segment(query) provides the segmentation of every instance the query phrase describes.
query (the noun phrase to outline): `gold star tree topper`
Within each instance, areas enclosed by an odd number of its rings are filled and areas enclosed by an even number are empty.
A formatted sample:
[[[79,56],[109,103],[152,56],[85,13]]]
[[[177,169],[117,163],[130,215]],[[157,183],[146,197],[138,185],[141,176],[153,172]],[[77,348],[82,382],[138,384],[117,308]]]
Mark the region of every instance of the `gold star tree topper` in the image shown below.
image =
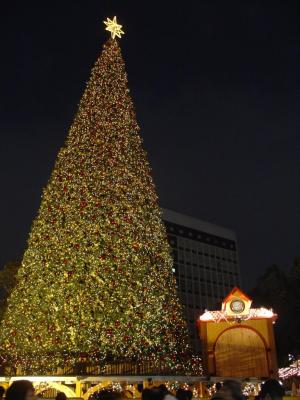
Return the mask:
[[[117,19],[115,15],[112,20],[109,18],[107,18],[107,21],[103,21],[106,26],[105,30],[111,32],[111,36],[114,40],[116,36],[120,38],[121,38],[121,35],[125,33],[124,32],[121,28],[122,28],[122,25],[120,25],[117,23]]]

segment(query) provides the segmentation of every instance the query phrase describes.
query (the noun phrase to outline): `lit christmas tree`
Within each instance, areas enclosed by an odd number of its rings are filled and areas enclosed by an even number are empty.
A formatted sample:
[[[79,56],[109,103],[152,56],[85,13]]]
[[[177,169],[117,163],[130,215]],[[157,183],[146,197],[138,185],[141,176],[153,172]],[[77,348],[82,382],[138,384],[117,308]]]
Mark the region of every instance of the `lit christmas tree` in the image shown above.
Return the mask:
[[[134,110],[127,86],[127,79],[119,45],[115,37],[121,35],[122,31],[115,18],[105,23],[111,35],[94,67],[64,147],[59,152],[56,163],[48,184],[43,193],[39,213],[32,226],[27,248],[18,275],[18,283],[10,298],[0,332],[2,351],[14,365],[32,373],[51,372],[64,363],[75,365],[83,358],[91,363],[105,363],[121,360],[134,360],[141,363],[145,360],[155,360],[175,369],[181,357],[187,352],[186,329],[176,291],[176,283],[172,273],[172,262],[150,169],[145,152],[142,147]]]

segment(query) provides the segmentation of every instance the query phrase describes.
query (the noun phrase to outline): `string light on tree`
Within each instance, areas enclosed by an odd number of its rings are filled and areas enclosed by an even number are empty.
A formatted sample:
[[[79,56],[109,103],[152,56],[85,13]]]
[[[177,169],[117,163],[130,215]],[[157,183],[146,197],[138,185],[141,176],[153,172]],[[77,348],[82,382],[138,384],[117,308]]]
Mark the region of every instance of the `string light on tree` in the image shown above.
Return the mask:
[[[84,363],[92,363],[104,369],[107,361],[132,360],[140,365],[148,361],[158,365],[163,362],[169,369],[177,371],[188,362],[180,362],[188,353],[187,331],[176,289],[176,282],[172,272],[172,261],[166,233],[146,152],[143,148],[135,113],[128,87],[125,66],[118,41],[114,39],[124,33],[115,17],[104,22],[111,34],[93,68],[65,144],[59,153],[49,181],[43,193],[39,211],[30,231],[28,243],[18,275],[18,282],[10,297],[0,331],[1,354],[7,355],[12,365],[32,374],[51,374],[61,365],[75,366]]]

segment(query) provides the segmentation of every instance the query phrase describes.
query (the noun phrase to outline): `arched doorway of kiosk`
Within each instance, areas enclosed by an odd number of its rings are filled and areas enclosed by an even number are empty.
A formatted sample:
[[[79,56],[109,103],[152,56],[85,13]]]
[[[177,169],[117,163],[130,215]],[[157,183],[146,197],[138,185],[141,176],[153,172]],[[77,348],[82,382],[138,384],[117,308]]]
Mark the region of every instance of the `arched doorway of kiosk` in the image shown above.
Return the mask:
[[[216,376],[223,377],[255,377],[267,377],[269,374],[267,349],[263,339],[257,331],[251,328],[244,326],[236,326],[229,328],[220,334],[215,343],[214,350],[214,356]]]

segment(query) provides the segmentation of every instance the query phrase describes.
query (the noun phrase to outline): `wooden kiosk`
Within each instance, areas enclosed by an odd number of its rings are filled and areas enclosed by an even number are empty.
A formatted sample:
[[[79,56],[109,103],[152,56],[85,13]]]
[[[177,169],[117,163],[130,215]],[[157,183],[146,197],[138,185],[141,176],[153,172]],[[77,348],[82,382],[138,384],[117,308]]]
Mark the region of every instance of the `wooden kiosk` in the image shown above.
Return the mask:
[[[273,311],[262,307],[257,309],[251,307],[252,301],[246,294],[242,292],[239,288],[235,287],[223,301],[221,311],[207,311],[199,317],[199,322],[200,336],[203,349],[203,358],[205,373],[210,376],[241,378],[251,377],[264,378],[276,377],[278,369],[273,326],[277,318]]]

